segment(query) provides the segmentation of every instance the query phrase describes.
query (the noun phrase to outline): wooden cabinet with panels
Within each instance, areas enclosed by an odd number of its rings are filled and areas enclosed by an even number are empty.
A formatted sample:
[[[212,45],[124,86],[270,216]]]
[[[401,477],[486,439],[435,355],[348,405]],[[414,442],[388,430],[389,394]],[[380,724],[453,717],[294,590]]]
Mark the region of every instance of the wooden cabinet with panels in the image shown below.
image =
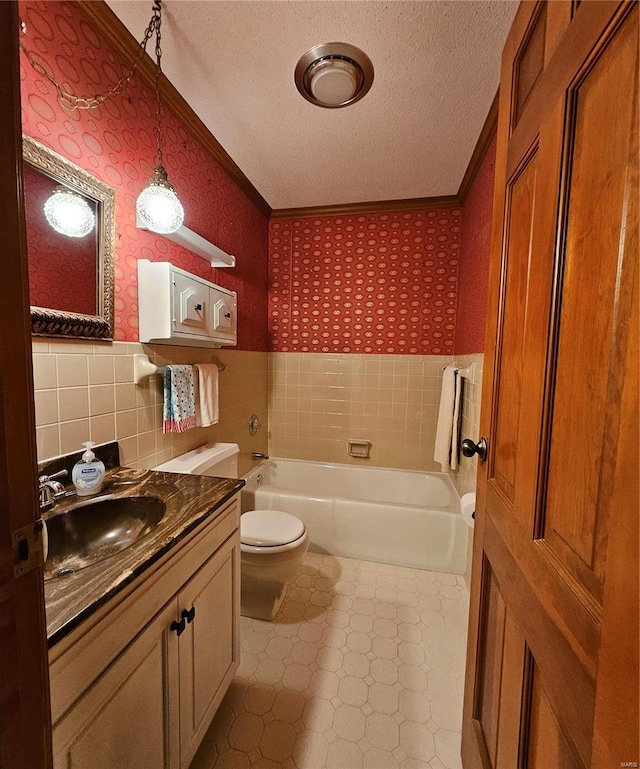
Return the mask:
[[[90,627],[82,627],[52,651],[51,672],[54,766],[78,769],[131,769],[148,766],[176,769],[188,767],[239,665],[239,505],[236,497],[213,521],[205,523],[173,554],[114,606],[106,608]]]

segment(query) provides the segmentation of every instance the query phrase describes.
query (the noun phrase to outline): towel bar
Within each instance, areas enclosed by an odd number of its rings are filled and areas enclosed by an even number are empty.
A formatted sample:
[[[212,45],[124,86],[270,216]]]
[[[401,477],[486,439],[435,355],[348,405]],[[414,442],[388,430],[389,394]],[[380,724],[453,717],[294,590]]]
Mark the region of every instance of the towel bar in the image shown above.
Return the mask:
[[[477,381],[477,375],[478,363],[472,363],[467,367],[462,369],[458,369],[457,372],[458,376],[467,380],[473,385],[475,385]],[[443,366],[441,371],[443,371],[448,367]]]
[[[156,374],[163,374],[166,370],[167,366],[158,366],[151,362],[146,354],[136,354],[134,357],[134,383],[138,384],[147,377]],[[220,372],[225,370],[226,366],[222,362],[215,360],[210,361],[215,364]]]

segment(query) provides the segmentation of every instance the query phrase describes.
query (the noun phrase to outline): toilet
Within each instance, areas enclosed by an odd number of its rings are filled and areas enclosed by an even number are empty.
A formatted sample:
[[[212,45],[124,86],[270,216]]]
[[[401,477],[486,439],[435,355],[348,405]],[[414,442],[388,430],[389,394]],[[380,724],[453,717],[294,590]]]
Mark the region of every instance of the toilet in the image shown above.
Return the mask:
[[[309,545],[308,533],[302,521],[295,516],[281,511],[264,509],[247,511],[241,515],[240,526],[241,552],[241,615],[266,620],[273,620],[285,596],[287,584],[296,574]],[[230,478],[238,478],[238,463],[239,445],[230,443],[215,443],[201,446],[154,468],[158,471]]]

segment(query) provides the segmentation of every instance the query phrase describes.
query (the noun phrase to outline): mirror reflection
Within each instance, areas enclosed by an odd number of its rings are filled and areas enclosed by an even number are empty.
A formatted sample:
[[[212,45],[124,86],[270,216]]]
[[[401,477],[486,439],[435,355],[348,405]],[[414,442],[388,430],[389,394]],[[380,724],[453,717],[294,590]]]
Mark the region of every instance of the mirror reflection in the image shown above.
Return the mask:
[[[70,188],[32,166],[24,164],[24,183],[29,271],[30,302],[32,306],[97,316],[99,310],[97,289],[98,273],[98,251],[96,218],[98,205],[97,201]]]
[[[29,273],[32,335],[105,340],[113,340],[115,205],[115,191],[92,174],[26,135],[23,139],[23,173]]]

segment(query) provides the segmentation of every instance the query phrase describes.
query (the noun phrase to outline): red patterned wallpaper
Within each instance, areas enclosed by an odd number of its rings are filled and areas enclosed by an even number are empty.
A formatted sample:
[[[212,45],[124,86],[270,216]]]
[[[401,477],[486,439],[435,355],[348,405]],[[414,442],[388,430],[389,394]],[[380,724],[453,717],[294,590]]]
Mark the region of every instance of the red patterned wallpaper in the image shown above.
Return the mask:
[[[202,259],[162,237],[135,228],[135,200],[155,166],[154,109],[152,93],[135,77],[123,93],[96,109],[68,112],[59,105],[54,89],[22,58],[21,74],[23,131],[81,166],[116,189],[116,244],[115,339],[133,341],[138,339],[137,287],[136,260],[141,258],[171,263],[239,293],[238,349],[267,351],[268,221],[207,152],[171,114],[164,110],[165,164],[186,211],[185,224],[238,259],[235,270],[214,270]],[[22,0],[19,4],[21,18],[28,25],[24,43],[57,78],[79,94],[106,91],[124,71],[124,64],[101,36],[95,32],[72,2]]]
[[[484,351],[491,230],[493,194],[495,170],[496,139],[494,138],[484,158],[477,175],[469,191],[463,207],[463,224],[460,254],[457,315],[455,341],[455,354],[479,353]]]
[[[412,354],[451,354],[454,350],[459,251],[461,235],[461,212],[457,209],[329,216],[320,218],[271,220],[269,231],[269,326],[271,350],[282,352],[322,352]]]
[[[44,204],[56,188],[55,181],[27,166],[24,170],[24,187],[29,265],[30,305],[93,315],[96,315],[96,271],[97,263],[95,230],[83,238],[71,238],[56,232],[48,223],[44,214]]]

